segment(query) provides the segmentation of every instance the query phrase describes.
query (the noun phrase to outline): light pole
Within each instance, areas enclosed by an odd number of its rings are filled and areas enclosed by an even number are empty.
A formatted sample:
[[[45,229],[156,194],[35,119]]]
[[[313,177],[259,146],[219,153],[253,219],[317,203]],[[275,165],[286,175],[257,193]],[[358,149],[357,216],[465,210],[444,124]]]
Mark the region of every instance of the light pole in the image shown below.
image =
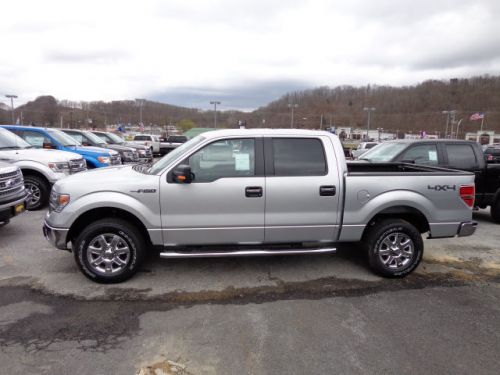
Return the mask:
[[[378,134],[378,142],[382,141],[381,140],[381,133],[383,133],[384,129],[382,128],[377,128]]]
[[[13,103],[13,99],[17,99],[18,97],[19,96],[15,95],[7,94],[9,95],[4,95],[8,98],[10,98],[11,102],[11,107],[12,125],[16,124],[15,123],[14,108]]]
[[[298,104],[288,104],[288,107],[291,108],[291,123],[290,127],[293,128],[294,122],[294,108],[297,108],[298,106]]]
[[[456,131],[456,139],[458,139],[459,135],[459,131],[460,125],[462,122],[463,118],[462,118],[458,121]]]
[[[143,107],[145,100],[146,99],[135,99],[136,101],[136,103],[139,107],[140,114],[139,115],[139,124],[141,128],[142,129],[143,129]],[[141,130],[142,133],[143,130]]]
[[[377,109],[374,107],[364,107],[363,110],[368,112],[367,125],[366,141],[369,141],[369,131],[370,127],[371,113]]]
[[[445,129],[444,138],[448,137],[447,136],[449,123],[450,123],[450,115],[452,118],[452,129],[453,127],[453,123],[455,118],[456,110],[451,110],[447,111],[442,111],[442,114],[444,114],[447,116],[446,119],[446,125]],[[451,138],[451,133],[450,136]],[[451,131],[452,133],[452,130]]]
[[[210,101],[210,104],[214,105],[214,128],[217,128],[217,105],[219,105],[222,103],[219,101]]]

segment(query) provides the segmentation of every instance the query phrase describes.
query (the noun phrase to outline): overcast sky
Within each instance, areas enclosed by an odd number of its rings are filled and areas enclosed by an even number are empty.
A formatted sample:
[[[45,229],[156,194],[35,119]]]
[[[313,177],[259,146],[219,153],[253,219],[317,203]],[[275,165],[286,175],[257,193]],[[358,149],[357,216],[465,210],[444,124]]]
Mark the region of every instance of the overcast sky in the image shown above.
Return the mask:
[[[1,2],[0,102],[5,94],[13,93],[19,95],[18,103],[33,100],[36,96],[50,94],[59,99],[82,100],[103,100],[143,98],[192,107],[207,108],[209,100],[222,100],[221,109],[253,109],[279,97],[288,91],[323,86],[380,84],[400,85],[413,84],[429,79],[443,79],[484,74],[500,74],[500,0],[340,0],[295,1],[261,0],[240,1],[234,0],[103,1],[56,1],[25,0]]]

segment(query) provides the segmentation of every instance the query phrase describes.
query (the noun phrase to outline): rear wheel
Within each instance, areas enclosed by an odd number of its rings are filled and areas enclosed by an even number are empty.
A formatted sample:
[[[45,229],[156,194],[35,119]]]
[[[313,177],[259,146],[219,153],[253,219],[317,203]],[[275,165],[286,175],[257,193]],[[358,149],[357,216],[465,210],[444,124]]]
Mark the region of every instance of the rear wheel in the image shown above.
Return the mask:
[[[26,205],[26,210],[37,210],[43,207],[47,204],[49,198],[50,190],[50,185],[42,178],[38,176],[34,175],[26,175],[24,178],[24,182],[25,188],[27,192]]]
[[[146,243],[140,231],[128,222],[120,219],[110,218],[106,218],[95,222],[86,227],[80,234],[76,240],[73,247],[75,259],[80,269],[86,277],[94,281],[102,283],[115,283],[124,281],[130,278],[136,273],[142,262],[146,249]]]
[[[403,277],[411,273],[419,264],[423,255],[423,241],[420,232],[413,225],[406,221],[399,219],[386,219],[374,224],[367,233],[364,240],[368,247],[368,254],[370,266],[374,272],[382,276],[394,278],[399,277]]]

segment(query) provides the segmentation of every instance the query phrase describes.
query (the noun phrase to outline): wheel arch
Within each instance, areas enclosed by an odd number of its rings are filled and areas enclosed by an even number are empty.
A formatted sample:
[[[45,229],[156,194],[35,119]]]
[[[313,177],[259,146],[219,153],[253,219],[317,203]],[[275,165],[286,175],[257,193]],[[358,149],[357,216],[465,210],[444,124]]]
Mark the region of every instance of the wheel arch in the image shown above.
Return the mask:
[[[370,229],[372,227],[377,223],[383,220],[392,218],[404,220],[413,225],[421,233],[429,232],[430,228],[429,222],[426,216],[418,209],[414,207],[405,205],[398,205],[385,208],[377,213],[368,221],[367,225],[364,230],[363,235],[363,239]]]

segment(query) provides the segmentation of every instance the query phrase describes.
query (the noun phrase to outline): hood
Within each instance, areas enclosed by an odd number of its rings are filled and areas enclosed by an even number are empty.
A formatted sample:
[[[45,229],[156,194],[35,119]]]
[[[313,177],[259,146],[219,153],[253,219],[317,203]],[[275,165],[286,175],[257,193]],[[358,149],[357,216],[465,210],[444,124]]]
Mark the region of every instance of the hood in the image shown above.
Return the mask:
[[[132,147],[129,147],[121,145],[115,144],[107,144],[106,148],[116,151],[121,152],[125,152],[130,151],[132,152],[136,150]]]
[[[143,174],[134,170],[133,166],[127,165],[116,166],[94,169],[69,176],[57,182],[54,186],[54,190],[61,193],[66,193],[71,195],[71,199],[92,193],[103,191],[115,191],[129,195],[141,194],[135,191],[142,189],[153,189],[158,193],[159,182],[160,176]]]
[[[115,151],[105,148],[96,147],[92,146],[75,146],[74,148],[76,153],[77,152],[83,155],[93,155],[97,154],[109,156],[110,155],[115,155],[119,154]],[[71,145],[68,148],[72,149]]]
[[[81,155],[71,152],[48,149],[30,149],[8,150],[0,151],[0,160],[25,161],[33,161],[46,164],[52,162],[66,162],[77,159],[82,159]]]
[[[151,148],[146,146],[145,145],[133,143],[134,142],[126,142],[125,145],[129,147],[131,147],[137,150],[147,150]]]

